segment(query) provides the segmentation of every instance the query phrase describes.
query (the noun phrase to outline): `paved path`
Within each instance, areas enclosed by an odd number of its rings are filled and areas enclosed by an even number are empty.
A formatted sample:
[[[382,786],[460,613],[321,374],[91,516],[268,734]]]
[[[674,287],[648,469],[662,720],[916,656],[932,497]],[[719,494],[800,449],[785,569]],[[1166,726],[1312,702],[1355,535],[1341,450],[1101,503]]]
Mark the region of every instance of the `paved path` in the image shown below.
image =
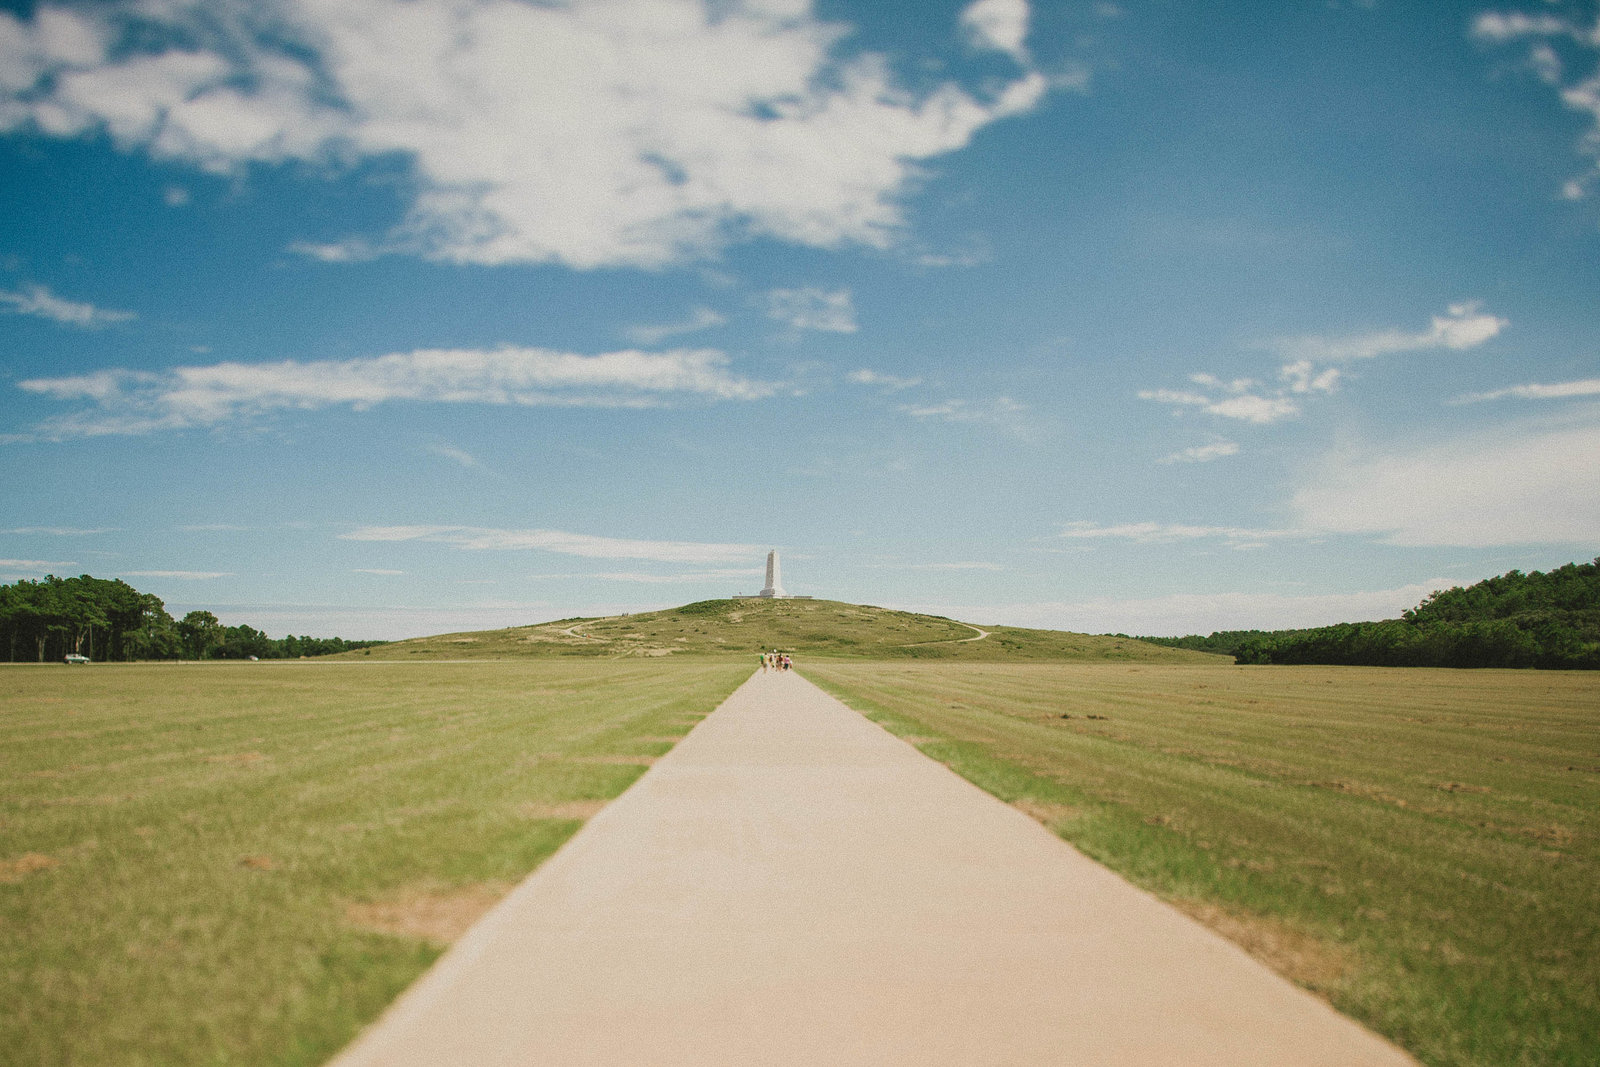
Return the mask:
[[[1415,1065],[1409,1058],[1256,963],[1235,947],[1083,857],[1029,818],[992,798],[792,674],[757,674],[480,922],[370,1030],[335,1062],[338,1067],[585,1065],[1072,1065],[1342,1067]]]

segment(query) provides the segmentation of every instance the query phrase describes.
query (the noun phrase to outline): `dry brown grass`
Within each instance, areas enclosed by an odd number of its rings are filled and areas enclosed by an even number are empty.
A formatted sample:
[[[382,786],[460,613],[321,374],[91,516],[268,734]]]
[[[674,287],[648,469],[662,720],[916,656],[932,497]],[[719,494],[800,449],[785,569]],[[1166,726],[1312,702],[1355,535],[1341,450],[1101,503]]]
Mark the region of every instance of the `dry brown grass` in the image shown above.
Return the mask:
[[[377,933],[414,939],[442,948],[455,942],[512,889],[511,883],[491,881],[446,889],[430,885],[408,887],[385,899],[348,904],[344,915],[351,925]]]
[[[60,861],[51,856],[35,852],[29,852],[11,860],[0,861],[0,882],[15,884],[21,882],[27,875],[59,866]]]
[[[554,803],[544,802],[533,802],[520,805],[516,809],[518,814],[525,818],[536,819],[586,820],[592,817],[605,807],[608,801],[600,800],[578,800]]]
[[[1356,970],[1355,955],[1348,947],[1326,940],[1280,919],[1252,914],[1239,909],[1229,909],[1212,902],[1180,899],[1171,902],[1184,912],[1233,942],[1277,972],[1306,987],[1325,992],[1336,988]]]

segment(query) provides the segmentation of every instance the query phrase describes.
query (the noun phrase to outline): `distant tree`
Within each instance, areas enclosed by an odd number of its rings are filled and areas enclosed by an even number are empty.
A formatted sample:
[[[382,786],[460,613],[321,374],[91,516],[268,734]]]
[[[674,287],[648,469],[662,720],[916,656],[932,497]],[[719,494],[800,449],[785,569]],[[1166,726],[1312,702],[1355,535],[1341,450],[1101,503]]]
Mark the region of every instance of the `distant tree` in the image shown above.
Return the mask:
[[[337,638],[290,637],[278,641],[249,626],[224,627],[210,611],[195,611],[174,622],[160,598],[141,592],[119,579],[100,579],[87,575],[65,579],[52,576],[0,586],[0,657],[13,662],[23,658],[42,662],[76,652],[93,658],[114,660],[228,657],[233,658],[317,655],[371,646],[382,642],[352,642]]]
[[[208,657],[212,649],[221,643],[223,628],[215,615],[208,611],[196,610],[188,613],[177,624],[177,629],[182,639],[184,648],[189,659],[203,659]]]
[[[1398,619],[1364,623],[1345,623],[1316,629],[1267,633],[1248,637],[1235,648],[1236,663],[1349,664],[1404,666],[1600,669],[1600,558],[1594,563],[1565,565],[1547,573],[1511,571],[1472,585],[1435,592]]]

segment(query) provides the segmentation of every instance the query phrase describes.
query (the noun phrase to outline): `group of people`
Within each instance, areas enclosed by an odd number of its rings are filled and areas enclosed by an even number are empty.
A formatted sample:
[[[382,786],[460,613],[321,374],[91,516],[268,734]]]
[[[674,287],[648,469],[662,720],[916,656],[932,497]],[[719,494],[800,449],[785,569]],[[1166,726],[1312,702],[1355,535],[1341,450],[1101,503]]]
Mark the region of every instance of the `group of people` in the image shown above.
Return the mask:
[[[761,667],[763,674],[770,670],[785,671],[792,669],[792,656],[774,650],[763,654],[761,658]]]

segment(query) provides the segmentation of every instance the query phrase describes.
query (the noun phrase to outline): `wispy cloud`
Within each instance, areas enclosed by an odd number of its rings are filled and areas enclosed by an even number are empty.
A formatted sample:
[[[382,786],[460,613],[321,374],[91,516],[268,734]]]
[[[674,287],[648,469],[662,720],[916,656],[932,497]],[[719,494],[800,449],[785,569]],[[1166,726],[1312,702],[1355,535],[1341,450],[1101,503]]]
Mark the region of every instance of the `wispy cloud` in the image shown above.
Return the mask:
[[[900,411],[916,419],[960,423],[985,423],[1015,426],[1028,410],[1026,406],[1008,397],[1000,397],[992,400],[976,401],[959,398],[921,404],[907,404],[899,406]]]
[[[1004,566],[996,563],[984,561],[954,561],[950,562],[915,564],[906,565],[906,569],[915,570],[940,571],[971,571],[1000,572],[1006,570]]]
[[[731,241],[760,236],[808,246],[890,246],[903,230],[901,200],[931,160],[962,148],[983,127],[1034,108],[1055,82],[1025,63],[1010,80],[979,85],[906,83],[885,57],[849,47],[850,27],[817,19],[808,3],[661,1],[537,5],[509,0],[345,0],[338,4],[221,4],[199,0],[110,0],[81,8],[42,5],[28,18],[0,12],[0,130],[29,124],[47,136],[75,137],[103,129],[118,146],[218,173],[241,174],[253,163],[353,164],[379,158],[407,161],[415,190],[405,222],[385,235],[343,235],[302,246],[329,261],[398,252],[463,263],[556,262],[579,268],[621,265],[656,267],[706,256]],[[964,23],[977,40],[1021,60],[1026,8],[1020,0],[981,0]]]
[[[1420,332],[1393,328],[1341,336],[1308,335],[1282,338],[1270,343],[1271,348],[1290,360],[1322,363],[1369,359],[1396,353],[1442,349],[1459,351],[1476,347],[1494,338],[1509,324],[1508,320],[1481,312],[1478,303],[1453,304],[1446,315],[1432,317],[1429,328]]]
[[[37,535],[70,537],[87,536],[116,532],[114,528],[79,528],[34,526],[13,528],[2,532],[12,535]]]
[[[541,529],[500,529],[458,526],[368,526],[340,535],[341,539],[368,542],[431,542],[465,550],[535,550],[589,558],[649,560],[670,563],[707,563],[759,557],[761,547],[752,545],[622,539]]]
[[[823,332],[856,333],[857,325],[851,292],[847,289],[827,290],[814,287],[792,289],[775,289],[766,294],[765,305],[768,316],[796,330],[810,330]]]
[[[628,327],[622,332],[633,343],[646,346],[658,345],[666,338],[693,333],[723,325],[727,321],[725,316],[709,308],[697,307],[684,319],[673,323],[650,325],[637,325]]]
[[[0,310],[43,318],[65,325],[94,329],[134,319],[136,315],[131,312],[103,309],[87,303],[66,300],[54,295],[45,286],[31,285],[17,291],[0,290]],[[0,110],[0,129],[4,129],[3,110]],[[4,14],[0,12],[0,19],[4,19]]]
[[[125,576],[134,577],[156,578],[180,580],[211,580],[234,576],[234,572],[220,572],[177,570],[140,570],[122,572]]]
[[[1307,536],[1295,531],[1221,526],[1144,522],[1107,525],[1086,521],[1074,521],[1063,525],[1060,536],[1073,540],[1120,540],[1143,544],[1168,544],[1180,542],[1215,540],[1233,548],[1254,548],[1273,540]]]
[[[626,408],[657,407],[680,399],[753,400],[773,395],[777,386],[731,375],[726,355],[713,350],[676,350],[660,353],[625,351],[591,356],[530,348],[505,347],[497,350],[425,350],[349,360],[260,364],[223,363],[175,368],[159,373],[114,369],[84,375],[19,382],[20,389],[65,401],[88,401],[89,409],[45,421],[36,431],[45,439],[127,434],[212,426],[286,409],[314,410],[338,405],[360,410],[391,402]]]
[[[1600,465],[1588,459],[1600,455],[1600,408],[1590,407],[1559,419],[1523,420],[1488,430],[1418,445],[1334,451],[1308,472],[1290,504],[1302,529],[1376,536],[1391,544],[1410,546],[1491,546],[1549,544],[1600,546]]]
[[[351,573],[365,574],[377,576],[403,576],[406,572],[402,570],[379,568],[354,568]]]
[[[861,369],[850,373],[846,377],[847,381],[861,385],[880,388],[891,391],[899,391],[921,385],[923,379],[900,377],[881,373],[868,369]]]
[[[475,456],[465,450],[445,444],[436,443],[426,446],[426,452],[451,461],[465,468],[474,468],[479,466],[479,462]]]
[[[1557,91],[1565,106],[1586,116],[1591,126],[1579,143],[1580,151],[1597,161],[1589,170],[1566,181],[1562,193],[1570,201],[1589,197],[1600,182],[1600,66],[1595,61],[1600,52],[1600,19],[1583,22],[1549,10],[1538,14],[1519,12],[1485,12],[1473,22],[1473,35],[1486,43],[1503,44],[1515,41],[1528,42],[1528,65],[1540,80]],[[1581,71],[1569,71],[1576,64]]]
[[[1211,593],[1178,593],[1155,597],[1107,597],[1082,600],[978,605],[917,604],[904,607],[983,623],[1048,628],[1089,633],[1123,633],[1148,636],[1178,636],[1228,630],[1302,628],[1350,621],[1395,618],[1434,592],[1460,583],[1447,579],[1435,579],[1383,589],[1333,593],[1236,592]]]
[[[1566,382],[1545,384],[1537,383],[1522,384],[1482,393],[1468,394],[1453,398],[1452,403],[1462,404],[1492,401],[1510,397],[1525,399],[1560,399],[1595,396],[1600,395],[1600,379],[1587,379]]]
[[[1240,452],[1240,447],[1237,443],[1229,441],[1218,441],[1209,444],[1191,447],[1161,458],[1156,462],[1165,464],[1176,463],[1202,463],[1236,455]]]
[[[690,584],[712,581],[748,580],[763,574],[759,567],[749,567],[693,571],[674,574],[654,574],[638,572],[601,572],[529,575],[532,580],[594,580],[621,583],[646,584]]]
[[[1301,409],[1297,402],[1285,396],[1269,396],[1247,391],[1199,392],[1188,390],[1157,389],[1140,391],[1137,395],[1140,399],[1152,401],[1179,408],[1194,407],[1217,416],[1260,425],[1275,423],[1298,415]],[[1196,375],[1195,379],[1210,379],[1209,375]]]
[[[961,13],[961,23],[970,44],[980,49],[1005,52],[1024,65],[1029,61],[1025,45],[1030,14],[1027,0],[978,0]]]
[[[15,559],[0,559],[0,572],[30,575],[42,575],[48,572],[77,567],[78,563],[71,561],[50,561]]]
[[[1459,351],[1476,347],[1494,338],[1509,324],[1507,320],[1481,312],[1477,303],[1452,304],[1446,315],[1433,317],[1427,330],[1411,331],[1393,328],[1348,335],[1306,335],[1275,339],[1264,346],[1286,360],[1278,369],[1275,385],[1247,378],[1224,381],[1206,372],[1189,375],[1190,388],[1141,390],[1138,398],[1181,409],[1194,408],[1216,416],[1257,425],[1268,425],[1299,417],[1305,400],[1337,390],[1345,374],[1341,366],[1326,366],[1398,353],[1442,349]]]

